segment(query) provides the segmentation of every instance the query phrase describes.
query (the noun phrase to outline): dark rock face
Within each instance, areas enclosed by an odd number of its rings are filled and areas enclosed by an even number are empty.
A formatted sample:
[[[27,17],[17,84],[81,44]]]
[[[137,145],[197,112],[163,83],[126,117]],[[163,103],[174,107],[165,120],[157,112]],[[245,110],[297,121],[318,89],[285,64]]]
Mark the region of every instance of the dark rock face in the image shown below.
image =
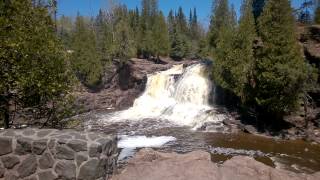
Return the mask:
[[[83,87],[78,89],[83,89],[80,91],[74,93],[77,97],[76,104],[84,105],[82,106],[83,112],[94,110],[122,110],[127,108],[133,105],[134,100],[144,91],[147,80],[147,75],[160,71],[166,70],[177,64],[184,64],[188,65],[198,62],[196,61],[182,61],[178,62],[166,59],[161,59],[162,64],[158,64],[153,61],[151,61],[144,59],[139,59],[133,58],[123,65],[119,65],[121,64],[116,62],[112,65],[111,65],[110,69],[106,71],[103,80],[104,84],[104,88],[97,92],[93,92]]]
[[[253,158],[241,156],[234,157],[219,166],[211,162],[211,158],[209,153],[201,151],[197,151],[186,154],[166,153],[161,153],[148,149],[144,149],[137,153],[135,157],[131,160],[125,170],[120,174],[113,177],[113,180],[169,180],[199,180],[255,180],[259,179],[264,180],[316,180],[320,179],[320,172],[312,175],[300,174],[272,168],[254,160]]]
[[[0,155],[4,155],[12,152],[12,139],[10,138],[4,137],[0,137]]]
[[[20,179],[27,180],[67,180],[88,179],[97,180],[108,179],[115,170],[118,153],[117,146],[117,138],[113,136],[109,136],[105,134],[90,132],[79,132],[72,130],[57,130],[51,129],[49,130],[29,129],[21,130],[0,130],[0,179],[11,180],[16,180]]]
[[[23,178],[35,173],[35,172],[37,168],[37,160],[35,156],[33,155],[29,155],[19,166],[17,170],[17,171],[19,175],[19,177],[22,177]]]

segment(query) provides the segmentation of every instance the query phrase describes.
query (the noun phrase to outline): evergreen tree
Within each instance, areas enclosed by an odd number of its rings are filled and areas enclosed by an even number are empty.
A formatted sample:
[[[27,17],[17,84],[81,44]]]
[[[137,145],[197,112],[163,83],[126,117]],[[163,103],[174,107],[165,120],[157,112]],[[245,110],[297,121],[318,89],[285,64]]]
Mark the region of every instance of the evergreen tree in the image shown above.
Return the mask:
[[[46,9],[40,6],[34,7],[31,0],[18,0],[14,1],[0,1],[0,39],[1,43],[0,50],[0,111],[4,113],[4,122],[5,128],[9,128],[9,122],[11,114],[9,108],[10,104],[15,104],[21,107],[30,107],[42,110],[41,117],[48,117],[50,112],[54,112],[55,106],[48,107],[49,102],[56,103],[60,100],[64,99],[70,87],[70,75],[68,70],[68,66],[66,62],[66,55],[58,40],[55,32],[53,31],[55,26]],[[51,117],[56,116],[50,113]]]
[[[175,23],[173,28],[172,39],[170,43],[171,44],[170,57],[174,58],[172,59],[180,60],[187,56],[189,51],[189,46],[187,38],[181,31],[178,25]]]
[[[111,22],[108,22],[106,13],[102,10],[100,8],[99,13],[96,18],[94,24],[94,31],[96,39],[96,46],[98,55],[97,56],[101,61],[102,62],[102,66],[105,66],[106,63],[112,61],[112,55],[111,57],[112,52],[112,48],[113,34],[111,26],[112,26]]]
[[[65,47],[69,49],[71,45],[71,36],[73,25],[72,21],[70,17],[67,17],[63,15],[58,21],[57,24],[57,29],[58,35],[63,43]]]
[[[301,52],[296,40],[295,31],[295,22],[289,0],[268,0],[262,13],[258,21],[258,31],[263,43],[262,48],[258,50],[258,59],[256,65],[255,96],[256,104],[265,112],[276,115],[281,115],[282,113],[290,111],[296,104],[299,97],[303,90],[306,77],[306,65],[303,60]]]
[[[227,27],[230,22],[231,16],[229,8],[228,0],[214,0],[213,3],[212,7],[212,11],[209,29],[208,36],[209,40],[209,44],[211,48],[215,48],[216,47],[218,38],[222,28],[224,28],[226,25]]]
[[[153,40],[154,38],[153,45],[154,49],[153,50],[154,55],[159,59],[160,54],[165,56],[168,55],[170,46],[169,45],[169,37],[167,25],[163,14],[160,10],[160,12],[157,16],[156,22],[153,28]]]
[[[315,11],[315,16],[314,21],[316,24],[320,24],[320,6],[318,6]]]
[[[142,8],[140,26],[139,40],[140,44],[138,48],[138,54],[142,55],[143,57],[148,58],[152,55],[152,47],[151,49],[152,43],[152,27],[153,19],[152,14],[156,13],[154,12],[152,12],[157,10],[156,6],[156,1],[144,0],[142,0]]]
[[[99,55],[97,50],[97,46],[95,34],[93,30],[90,26],[91,22],[86,21],[83,16],[77,15],[75,23],[75,28],[72,39],[73,39],[72,46],[73,51],[71,59],[72,65],[75,72],[81,81],[88,86],[92,87],[97,85],[100,83],[102,72],[102,66]]]
[[[136,53],[133,42],[132,36],[130,31],[130,27],[127,19],[123,18],[117,23],[115,27],[115,31],[114,36],[115,36],[113,44],[114,44],[113,55],[113,57],[119,59],[122,64],[123,64],[129,59],[135,55]]]
[[[182,7],[179,7],[179,8],[176,18],[177,25],[180,32],[181,33],[185,35],[189,34],[188,33],[188,29],[186,17],[182,9]]]
[[[263,8],[265,4],[265,1],[267,0],[253,0],[252,7],[253,5],[253,13],[256,20],[258,17],[259,17],[263,10]]]
[[[220,36],[218,40],[217,48],[216,52],[217,52],[214,69],[214,77],[219,85],[229,90],[242,99],[243,102],[246,101],[246,96],[248,95],[249,79],[252,74],[254,61],[253,44],[255,36],[255,27],[254,18],[252,12],[252,7],[251,0],[245,0],[242,5],[241,12],[242,10],[242,15],[240,19],[240,23],[238,28],[234,30],[234,26],[232,24],[223,28]]]

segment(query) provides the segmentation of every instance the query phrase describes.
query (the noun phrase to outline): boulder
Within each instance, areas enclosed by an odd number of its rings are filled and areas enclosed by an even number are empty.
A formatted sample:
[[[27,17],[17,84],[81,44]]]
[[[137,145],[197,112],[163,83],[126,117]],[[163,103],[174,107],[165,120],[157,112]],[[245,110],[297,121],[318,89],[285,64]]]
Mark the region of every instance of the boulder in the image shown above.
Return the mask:
[[[202,151],[197,151],[186,154],[164,153],[157,152],[150,149],[143,149],[137,153],[135,157],[129,161],[128,166],[120,174],[113,177],[113,180],[164,180],[211,180],[255,180],[259,179],[264,180],[316,180],[320,179],[320,172],[312,175],[300,174],[295,173],[283,170],[275,169],[257,161],[250,157],[238,156],[232,158],[219,166],[211,161],[211,157],[209,153]]]

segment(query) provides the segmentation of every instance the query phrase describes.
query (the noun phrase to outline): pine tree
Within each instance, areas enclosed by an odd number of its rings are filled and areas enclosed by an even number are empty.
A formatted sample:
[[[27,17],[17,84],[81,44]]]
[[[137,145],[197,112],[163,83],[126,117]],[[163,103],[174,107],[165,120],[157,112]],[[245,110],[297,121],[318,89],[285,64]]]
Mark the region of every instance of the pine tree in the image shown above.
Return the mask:
[[[296,40],[294,27],[295,23],[289,0],[268,0],[262,13],[258,21],[258,32],[263,43],[262,48],[258,50],[258,59],[256,64],[255,97],[256,102],[263,111],[276,115],[281,115],[282,113],[290,111],[296,104],[300,94],[301,94],[304,87],[304,82],[306,78],[306,65],[303,60],[301,52]]]
[[[153,52],[155,56],[156,56],[158,60],[160,55],[166,56],[167,54],[168,56],[170,46],[169,45],[169,37],[167,25],[163,14],[160,10],[160,12],[157,16],[156,22],[153,28],[153,39],[154,39],[153,43],[154,47]]]
[[[99,84],[101,79],[102,70],[102,66],[97,48],[96,37],[94,32],[92,28],[89,24],[93,23],[86,21],[83,16],[77,15],[75,25],[75,31],[74,29],[72,40],[73,38],[72,47],[73,51],[71,59],[72,65],[75,72],[81,81],[89,87],[93,87]]]
[[[14,1],[0,1],[0,39],[1,43],[0,50],[0,114],[4,112],[4,122],[5,128],[9,128],[9,121],[11,117],[9,106],[13,103],[23,107],[30,107],[42,110],[41,116],[47,116],[49,112],[54,112],[54,107],[47,107],[49,102],[55,103],[64,98],[70,88],[71,83],[68,68],[66,61],[66,54],[58,40],[54,28],[55,26],[46,9],[40,6],[34,7],[31,0],[18,0]]]
[[[187,38],[181,31],[177,23],[175,23],[173,29],[172,38],[170,44],[171,44],[170,55],[173,59],[180,60],[187,56],[189,51],[189,46]]]
[[[94,28],[94,32],[96,39],[96,41],[97,55],[102,63],[102,66],[108,65],[112,60],[112,48],[113,34],[111,26],[112,26],[112,22],[108,22],[107,20],[107,16],[106,12],[100,9],[98,14],[96,18],[95,17]]]
[[[221,31],[221,29],[228,25],[230,22],[230,18],[231,16],[229,8],[228,0],[214,0],[213,3],[212,7],[212,11],[210,23],[209,32],[208,31],[209,44],[211,48],[215,48],[217,44],[217,40]]]
[[[73,24],[71,18],[63,15],[58,21],[57,24],[57,29],[58,35],[66,48],[69,49],[71,45],[71,38],[72,28]]]
[[[241,9],[242,14],[240,19],[240,23],[237,29],[235,29],[233,23],[230,23],[230,25],[223,28],[218,39],[218,42],[216,52],[217,53],[215,61],[214,72],[214,77],[217,83],[224,88],[229,90],[239,97],[240,97],[243,102],[247,100],[246,96],[249,96],[248,88],[250,85],[250,79],[252,76],[254,61],[253,45],[255,36],[255,23],[254,18],[252,12],[252,7],[251,0],[244,0]]]
[[[252,7],[253,5],[253,13],[256,20],[258,17],[259,17],[263,10],[263,8],[265,4],[265,1],[267,0],[253,0]]]
[[[177,25],[179,30],[182,34],[187,35],[188,33],[188,29],[186,17],[182,9],[182,7],[179,7],[179,8],[176,18]]]
[[[128,22],[129,21],[124,18],[120,20],[115,27],[115,38],[113,43],[114,45],[114,49],[113,54],[114,58],[115,58],[119,59],[122,64],[123,64],[129,59],[135,55],[136,53],[134,46],[134,41],[132,38],[131,32],[130,31],[130,27]]]
[[[315,16],[314,21],[316,24],[320,24],[320,6],[318,6],[315,11]]]

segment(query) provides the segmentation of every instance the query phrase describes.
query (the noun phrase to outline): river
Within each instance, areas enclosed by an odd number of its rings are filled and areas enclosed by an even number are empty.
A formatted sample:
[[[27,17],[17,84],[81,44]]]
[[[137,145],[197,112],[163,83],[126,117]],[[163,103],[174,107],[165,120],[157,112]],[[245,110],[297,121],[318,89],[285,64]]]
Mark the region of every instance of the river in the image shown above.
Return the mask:
[[[119,167],[123,166],[134,153],[141,148],[150,147],[159,151],[184,153],[196,150],[204,150],[211,153],[213,162],[221,163],[230,158],[237,155],[242,155],[254,157],[257,160],[273,167],[284,169],[296,172],[309,173],[320,171],[320,145],[310,143],[303,141],[288,141],[242,133],[230,133],[229,128],[223,125],[223,119],[232,118],[229,114],[214,104],[214,84],[210,79],[210,68],[205,64],[201,63],[184,68],[183,65],[177,65],[166,71],[159,72],[149,75],[145,91],[140,97],[136,99],[132,107],[123,111],[109,113],[103,112],[91,112],[82,116],[88,120],[85,126],[89,129],[109,133],[117,134],[120,140],[118,145],[122,150],[119,157]]]

